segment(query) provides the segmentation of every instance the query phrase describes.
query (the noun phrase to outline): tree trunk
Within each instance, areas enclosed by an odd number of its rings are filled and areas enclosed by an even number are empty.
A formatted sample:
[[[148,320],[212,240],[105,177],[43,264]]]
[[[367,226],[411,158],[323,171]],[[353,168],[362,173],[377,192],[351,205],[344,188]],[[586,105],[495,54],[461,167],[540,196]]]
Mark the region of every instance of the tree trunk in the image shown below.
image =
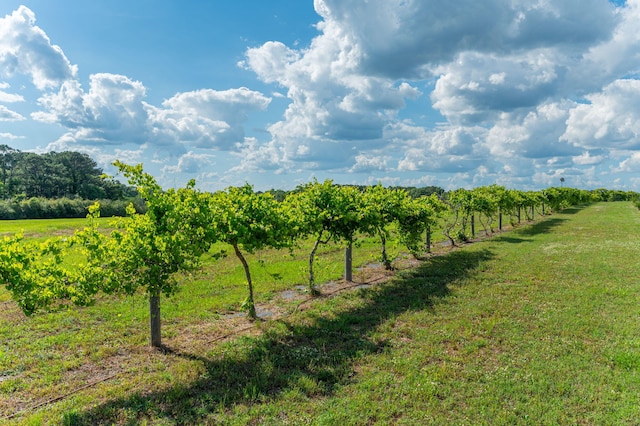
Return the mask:
[[[353,282],[352,275],[352,244],[350,241],[349,243],[345,249],[345,265],[344,263],[345,269],[344,273],[345,281],[349,282]]]
[[[249,318],[254,320],[257,319],[257,316],[255,308],[253,289],[252,281],[248,264],[245,258],[239,249],[238,244],[232,244],[236,255],[242,263],[245,273],[248,285],[249,292],[247,309]]]
[[[426,228],[426,251],[427,253],[431,253],[431,229],[430,225],[427,225]]]
[[[473,239],[475,236],[475,216],[473,213],[471,216],[471,235]]]
[[[379,234],[381,241],[382,251],[381,255],[383,264],[386,270],[391,270],[393,269],[390,261],[387,254],[386,247],[386,236],[384,231],[380,231]],[[351,247],[351,243],[350,242],[349,247]],[[346,257],[346,253],[345,251],[345,255]],[[345,257],[345,261],[346,263],[346,259]]]
[[[459,214],[456,210],[455,215],[455,219],[453,223],[449,224],[445,224],[444,233],[446,237],[450,240],[451,244],[451,248],[456,247],[455,241],[451,234],[459,219]]]
[[[150,320],[150,330],[151,346],[157,348],[162,347],[161,334],[160,300],[160,291],[155,290],[149,294]]]
[[[314,296],[319,294],[315,287],[315,280],[313,268],[314,261],[316,252],[320,244],[321,236],[319,236],[314,245],[311,251],[309,258],[309,290],[311,295]]]

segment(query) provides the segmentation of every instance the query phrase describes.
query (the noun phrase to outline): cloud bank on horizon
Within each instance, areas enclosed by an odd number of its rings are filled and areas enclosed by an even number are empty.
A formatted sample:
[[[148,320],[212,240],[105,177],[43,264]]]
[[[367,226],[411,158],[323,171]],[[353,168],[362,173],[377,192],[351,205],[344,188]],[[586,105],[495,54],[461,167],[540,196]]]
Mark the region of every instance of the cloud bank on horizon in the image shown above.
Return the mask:
[[[256,84],[219,90],[204,88],[176,94],[154,105],[148,98],[144,82],[119,74],[100,72],[81,79],[82,63],[75,65],[36,22],[36,12],[22,5],[0,19],[0,144],[30,143],[20,129],[33,124],[58,128],[61,133],[30,148],[44,150],[76,150],[89,153],[105,165],[114,158],[151,165],[167,184],[179,184],[193,177],[212,190],[249,181],[259,189],[290,188],[315,176],[345,183],[382,183],[397,185],[439,185],[446,188],[467,187],[496,183],[521,189],[535,189],[558,184],[561,176],[572,186],[588,188],[605,187],[640,191],[640,32],[640,0],[613,3],[606,0],[566,0],[550,1],[499,0],[450,2],[439,0],[314,0],[318,20],[309,43],[300,45],[271,40],[238,52],[238,72],[250,71]],[[254,135],[250,131],[261,114],[277,117]],[[29,100],[23,86],[31,85],[37,98]]]

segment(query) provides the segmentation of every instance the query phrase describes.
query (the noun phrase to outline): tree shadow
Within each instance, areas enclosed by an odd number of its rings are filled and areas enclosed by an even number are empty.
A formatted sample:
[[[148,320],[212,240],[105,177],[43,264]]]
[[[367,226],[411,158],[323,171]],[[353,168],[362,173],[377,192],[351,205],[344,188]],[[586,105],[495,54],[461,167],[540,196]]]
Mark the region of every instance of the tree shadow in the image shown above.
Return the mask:
[[[540,234],[544,234],[550,232],[553,228],[557,227],[563,223],[567,221],[567,219],[555,217],[553,218],[549,218],[545,220],[537,222],[531,225],[519,229],[514,233],[521,235],[528,236],[532,236]]]
[[[495,241],[504,242],[512,244],[520,244],[531,241],[531,239],[520,238],[511,236],[503,236],[501,235],[495,239]]]
[[[556,214],[565,215],[571,215],[579,213],[581,211],[587,207],[589,206],[587,205],[577,205],[567,208],[563,209],[557,212]]]
[[[84,412],[66,414],[65,423],[71,425],[135,424],[148,419],[165,420],[175,424],[200,424],[210,420],[210,413],[232,408],[235,404],[250,403],[271,399],[288,392],[298,392],[307,397],[332,395],[337,386],[348,383],[354,374],[354,365],[360,357],[386,350],[387,342],[372,337],[377,327],[389,319],[408,311],[431,309],[435,300],[446,297],[450,292],[449,285],[474,274],[480,264],[495,257],[491,251],[485,249],[477,251],[458,251],[429,259],[417,268],[401,273],[388,283],[357,291],[360,298],[355,308],[348,308],[349,303],[341,304],[328,316],[314,309],[280,320],[259,337],[237,337],[228,347],[224,355],[211,355],[193,354],[167,349],[167,357],[177,356],[202,363],[205,370],[198,380],[143,394],[128,395],[96,406]]]

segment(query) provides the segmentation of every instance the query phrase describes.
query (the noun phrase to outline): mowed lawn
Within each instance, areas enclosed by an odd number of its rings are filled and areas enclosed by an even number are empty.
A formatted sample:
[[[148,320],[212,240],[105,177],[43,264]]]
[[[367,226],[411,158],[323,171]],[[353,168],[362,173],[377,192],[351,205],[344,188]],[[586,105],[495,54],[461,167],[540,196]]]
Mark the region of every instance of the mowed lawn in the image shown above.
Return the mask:
[[[238,424],[274,425],[451,424],[479,425],[638,424],[640,414],[640,212],[630,203],[601,203],[557,213],[538,222],[431,258],[412,269],[401,270],[392,280],[370,279],[368,286],[332,293],[314,300],[263,295],[275,317],[252,325],[240,317],[209,310],[204,293],[183,292],[168,306],[202,304],[201,310],[190,308],[185,316],[170,310],[164,331],[167,352],[152,351],[146,346],[144,298],[99,300],[96,306],[24,319],[7,301],[0,308],[0,424]],[[213,275],[209,298],[220,290]]]

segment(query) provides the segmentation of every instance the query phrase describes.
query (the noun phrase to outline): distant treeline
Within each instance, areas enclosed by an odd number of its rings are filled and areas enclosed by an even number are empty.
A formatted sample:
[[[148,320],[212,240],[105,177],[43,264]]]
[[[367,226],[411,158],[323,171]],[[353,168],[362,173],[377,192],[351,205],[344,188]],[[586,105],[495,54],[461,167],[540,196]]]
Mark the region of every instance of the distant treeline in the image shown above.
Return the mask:
[[[99,168],[94,160],[86,154],[70,151],[39,154],[19,151],[6,145],[0,145],[0,198],[9,199],[13,198],[24,199],[39,197],[44,198],[79,198],[91,200],[103,199],[118,200],[137,196],[137,191],[133,188],[129,187],[114,179],[102,179],[103,171]]]
[[[17,150],[6,145],[0,145],[0,219],[65,218],[87,216],[87,207],[97,200],[101,200],[102,216],[125,215],[125,209],[129,202],[136,200],[137,190],[114,179],[103,177],[103,172],[92,158],[86,154],[70,151],[39,154]],[[142,209],[144,204],[139,199],[135,204]]]
[[[12,199],[4,200],[0,200],[0,219],[45,219],[68,218],[82,218],[87,216],[89,207],[97,201],[100,201],[100,213],[102,217],[123,216],[127,216],[126,208],[132,201],[138,212],[144,212],[146,209],[145,203],[140,198],[136,198],[128,200],[112,200],[108,199],[96,200],[89,200],[77,198],[71,199],[66,197],[53,199],[35,197],[27,199],[21,200]]]
[[[598,188],[600,189],[591,190],[592,198],[596,201],[604,201],[608,202],[623,201],[636,201],[640,198],[640,194],[634,191],[611,190],[603,188]]]
[[[103,173],[94,160],[86,154],[70,151],[39,154],[19,151],[6,145],[0,145],[0,219],[80,218],[87,216],[88,208],[97,200],[101,202],[101,216],[126,216],[126,206],[133,201],[137,211],[142,212],[146,209],[145,203],[139,197],[136,189],[111,178],[104,178]],[[639,194],[632,191],[609,190],[601,188],[589,192],[593,201],[619,201],[634,200],[640,207]],[[435,194],[440,198],[446,198],[446,190],[437,186],[415,187],[402,187],[396,186],[389,189],[404,189],[410,197],[415,198]],[[276,189],[267,190],[276,200],[282,201],[291,191]],[[360,185],[349,185],[363,191],[368,187]]]

